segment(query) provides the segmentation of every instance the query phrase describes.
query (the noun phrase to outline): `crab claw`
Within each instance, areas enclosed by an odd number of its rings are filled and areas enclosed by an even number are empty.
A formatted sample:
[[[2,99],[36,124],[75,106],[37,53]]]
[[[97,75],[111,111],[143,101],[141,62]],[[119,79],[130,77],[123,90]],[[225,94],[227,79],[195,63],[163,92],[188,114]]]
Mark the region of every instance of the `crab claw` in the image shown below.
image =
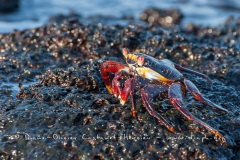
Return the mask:
[[[121,92],[120,97],[119,95],[120,102],[123,106],[127,100],[128,97],[130,93],[131,89],[132,81],[131,83],[132,79],[127,79],[125,82],[123,90]]]
[[[120,78],[122,78],[122,72],[117,72],[114,77],[112,81],[112,91],[115,97],[119,97],[119,93],[121,93],[121,88],[120,90],[121,85],[119,81]]]
[[[188,89],[195,99],[202,103],[207,105],[213,107],[217,108],[223,111],[228,112],[228,110],[212,102],[211,101],[204,97],[203,96],[197,88],[190,80],[184,79],[184,83],[187,89]]]
[[[123,78],[122,73],[122,71],[118,72],[117,72],[114,77],[112,81],[112,90],[115,97],[119,97],[118,98],[120,101],[121,105],[124,105],[127,100],[128,97],[131,91],[132,87],[132,83],[133,83],[131,78],[127,79],[124,84],[124,87],[122,88],[120,83],[119,80],[119,79]]]
[[[108,90],[110,94],[113,94],[113,91],[111,85],[111,81],[109,75],[109,73],[116,73],[121,71],[125,71],[125,72],[129,73],[130,71],[128,67],[118,62],[111,61],[107,61],[103,63],[102,63],[100,67],[100,70],[101,76],[104,81],[105,85]]]

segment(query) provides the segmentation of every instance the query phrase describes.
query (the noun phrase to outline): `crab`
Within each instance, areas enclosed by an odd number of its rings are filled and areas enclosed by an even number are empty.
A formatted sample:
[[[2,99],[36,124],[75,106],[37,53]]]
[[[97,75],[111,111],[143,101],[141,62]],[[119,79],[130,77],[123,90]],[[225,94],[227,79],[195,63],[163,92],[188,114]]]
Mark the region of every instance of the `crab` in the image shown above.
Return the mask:
[[[204,127],[220,139],[225,140],[225,138],[220,132],[201,120],[196,117],[190,113],[187,109],[183,99],[185,91],[189,91],[194,98],[195,99],[205,105],[216,108],[225,112],[228,112],[228,110],[212,102],[208,99],[203,96],[198,89],[195,84],[183,76],[183,75],[180,71],[196,75],[201,77],[212,83],[210,79],[206,75],[186,68],[174,63],[167,59],[160,60],[150,56],[146,54],[140,53],[129,52],[127,48],[123,48],[122,53],[126,60],[127,65],[114,61],[106,61],[100,64],[100,70],[101,76],[109,93],[115,95],[119,99],[121,104],[124,105],[130,95],[132,102],[132,113],[134,118],[136,118],[137,111],[135,106],[134,99],[135,90],[136,86],[140,86],[140,93],[143,105],[149,113],[150,115],[154,117],[172,133],[176,133],[174,129],[155,109],[150,103],[150,98],[154,97],[158,95],[163,92],[167,92],[169,98],[171,103],[187,120],[196,122]],[[124,74],[130,75],[125,81],[123,86],[121,82],[124,78]],[[112,74],[114,75],[112,79]]]

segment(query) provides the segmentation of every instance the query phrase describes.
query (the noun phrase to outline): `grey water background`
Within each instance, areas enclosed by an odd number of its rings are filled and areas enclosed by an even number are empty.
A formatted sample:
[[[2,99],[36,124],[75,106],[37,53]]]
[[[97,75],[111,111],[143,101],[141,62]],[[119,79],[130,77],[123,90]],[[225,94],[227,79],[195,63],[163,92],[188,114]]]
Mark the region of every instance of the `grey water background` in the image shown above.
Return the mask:
[[[240,0],[141,0],[143,1],[137,0],[68,0],[70,1],[62,0],[20,0],[20,8],[16,11],[12,13],[4,14],[0,14],[0,33],[4,33],[12,31],[14,29],[22,30],[37,27],[46,24],[48,19],[52,16],[59,14],[68,14],[74,12],[79,14],[85,17],[98,14],[106,16],[112,15],[110,16],[120,17],[124,15],[132,16],[137,20],[141,12],[148,7],[155,7],[165,9],[175,8],[180,9],[184,16],[183,24],[189,23],[193,23],[198,25],[209,26],[213,27],[224,23],[229,16],[240,17]]]

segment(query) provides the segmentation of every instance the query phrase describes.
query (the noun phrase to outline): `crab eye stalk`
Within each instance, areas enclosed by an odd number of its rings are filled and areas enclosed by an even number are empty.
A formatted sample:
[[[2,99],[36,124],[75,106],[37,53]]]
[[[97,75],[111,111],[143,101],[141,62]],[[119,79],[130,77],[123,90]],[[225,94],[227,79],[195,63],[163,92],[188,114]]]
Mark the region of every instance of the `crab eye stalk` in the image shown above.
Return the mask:
[[[138,57],[137,63],[139,66],[143,66],[144,62],[144,58],[145,57],[142,56]]]
[[[128,50],[125,48],[123,48],[122,51],[122,53],[126,59],[127,59],[129,51],[128,53]]]

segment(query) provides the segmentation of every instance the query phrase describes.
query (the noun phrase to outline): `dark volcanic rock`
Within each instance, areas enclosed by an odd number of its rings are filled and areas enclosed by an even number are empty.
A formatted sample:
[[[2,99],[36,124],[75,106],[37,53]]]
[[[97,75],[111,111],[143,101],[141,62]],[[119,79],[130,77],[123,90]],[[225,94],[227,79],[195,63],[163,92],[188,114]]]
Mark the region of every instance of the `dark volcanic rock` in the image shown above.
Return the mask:
[[[170,27],[174,25],[180,24],[183,17],[183,14],[179,11],[181,10],[175,9],[170,9],[166,10],[153,7],[149,7],[151,8],[147,8],[146,10],[142,12],[140,16],[140,20],[147,22],[151,24],[156,24],[165,27]]]
[[[49,25],[29,30],[19,31],[0,35],[0,140],[0,158],[5,159],[64,159],[108,159],[113,158],[165,159],[239,159],[240,133],[240,86],[238,82],[240,58],[239,47],[239,20],[229,19],[224,26],[213,28],[187,27],[183,29],[176,27],[170,30],[155,26],[126,25],[128,26],[95,24],[83,25],[84,18],[73,15],[61,18],[57,17],[54,23],[54,17]],[[170,103],[166,95],[152,100],[152,104],[156,109],[176,130],[176,134],[171,133],[154,118],[150,116],[144,107],[137,92],[136,99],[138,118],[134,119],[131,113],[131,103],[129,98],[125,106],[121,106],[118,99],[108,93],[100,76],[99,66],[103,61],[112,60],[125,63],[120,51],[124,47],[128,47],[130,51],[141,52],[151,55],[158,59],[167,58],[176,63],[209,75],[214,83],[209,85],[205,80],[193,75],[185,74],[187,78],[196,84],[199,89],[207,98],[229,110],[229,113],[223,113],[219,110],[215,110],[194,100],[190,94],[186,94],[187,109],[194,115],[220,131],[227,138],[227,143],[223,143],[203,127],[186,120]]]

